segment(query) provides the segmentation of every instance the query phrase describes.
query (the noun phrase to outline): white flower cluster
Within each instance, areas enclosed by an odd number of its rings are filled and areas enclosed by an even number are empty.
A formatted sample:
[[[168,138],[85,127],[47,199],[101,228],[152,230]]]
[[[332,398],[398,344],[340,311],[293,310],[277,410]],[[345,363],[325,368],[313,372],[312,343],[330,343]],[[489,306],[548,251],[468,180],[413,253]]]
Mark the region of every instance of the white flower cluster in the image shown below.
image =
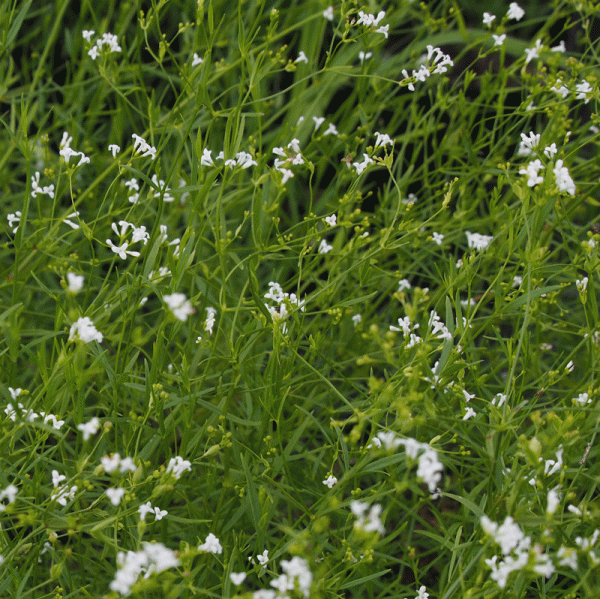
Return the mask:
[[[509,574],[515,571],[520,570],[528,566],[530,560],[531,538],[525,535],[519,526],[509,515],[501,526],[497,524],[484,515],[480,518],[480,523],[485,532],[491,536],[496,544],[500,545],[500,550],[503,557],[498,561],[499,556],[494,556],[485,560],[486,564],[492,569],[491,577],[501,589],[506,586]],[[548,553],[542,553],[541,547],[537,546],[533,550],[534,562],[531,568],[535,574],[544,575],[548,578],[554,573],[555,567]]]
[[[223,150],[216,156],[215,160],[224,160],[224,165],[231,168],[239,166],[243,169],[249,168],[258,164],[249,153],[243,151],[237,152],[234,159],[225,159]],[[200,164],[203,166],[212,166],[214,162],[211,155],[212,151],[205,148],[201,157]]]
[[[433,74],[441,74],[447,72],[449,66],[453,66],[454,64],[450,56],[445,54],[438,48],[428,44],[425,64],[422,64],[418,70],[413,70],[411,76],[406,69],[401,70],[405,80],[409,80],[407,84],[410,91],[415,91],[414,81],[419,81],[424,82]]]
[[[100,461],[103,468],[106,473],[111,473],[117,470],[122,474],[128,472],[136,472],[136,467],[132,458],[130,457],[121,458],[120,453],[116,453],[111,456],[103,456]]]
[[[64,159],[66,163],[69,163],[70,158],[74,156],[80,156],[80,159],[76,166],[80,166],[83,164],[90,163],[90,159],[82,152],[75,151],[69,146],[72,142],[72,137],[68,135],[68,133],[64,131],[60,144],[60,148],[59,153]]]
[[[150,196],[156,199],[160,198],[161,194],[163,194],[163,201],[170,203],[174,201],[174,196],[169,193],[170,187],[166,186],[164,179],[160,181],[155,173],[152,177],[152,181],[158,189]]]
[[[120,229],[118,228],[117,223],[112,223],[111,227],[121,242],[127,234],[129,228],[132,228],[132,237],[131,242],[124,241],[121,245],[115,245],[109,238],[105,241],[114,253],[118,254],[121,259],[126,259],[127,255],[136,257],[141,254],[137,251],[133,251],[128,249],[130,245],[139,241],[142,241],[145,246],[149,238],[149,234],[146,230],[146,226],[137,227],[132,223],[123,220],[119,221]]]
[[[382,506],[378,504],[374,504],[369,507],[368,503],[355,500],[350,503],[351,510],[356,519],[353,527],[366,533],[377,532],[380,534],[385,534],[385,529],[380,518]]]
[[[109,53],[115,53],[123,51],[121,47],[118,43],[116,35],[109,33],[104,33],[101,37],[97,39],[94,45],[88,51],[88,55],[94,60],[98,57],[103,47],[106,46]],[[84,30],[81,35],[89,42],[91,42],[91,38],[96,32],[92,30]]]
[[[0,492],[0,512],[4,512],[8,505],[12,504],[15,500],[18,493],[18,488],[14,484],[10,484]],[[5,498],[7,501],[6,505],[4,502]]]
[[[98,331],[92,321],[89,317],[81,317],[71,325],[69,335],[69,341],[76,340],[80,340],[86,343],[90,343],[92,341],[102,342],[103,338],[103,334]]]
[[[216,319],[216,314],[217,312],[215,308],[211,307],[207,307],[207,317],[205,323],[205,329],[211,336],[213,333],[213,329]]]
[[[467,243],[469,248],[473,248],[477,250],[485,250],[489,245],[493,239],[493,236],[484,235],[477,233],[473,233],[467,230],[465,233],[467,237]]]
[[[86,441],[92,436],[97,434],[101,423],[98,417],[93,417],[91,420],[85,423],[81,423],[76,426],[78,430],[82,431],[83,435],[83,440]]]
[[[35,175],[31,175],[31,184],[32,188],[31,192],[31,196],[35,198],[38,194],[42,194],[47,195],[51,198],[54,198],[54,193],[55,187],[53,183],[49,186],[43,186],[43,187],[39,185],[40,177],[40,173],[36,171]]]
[[[134,151],[139,154],[143,157],[150,157],[154,160],[156,157],[157,149],[146,142],[146,140],[140,136],[134,133],[132,137],[134,140]]]
[[[387,432],[379,432],[377,435],[367,447],[381,448],[382,446],[387,450],[395,449],[403,445],[407,456],[412,459],[418,459],[417,477],[421,479],[428,486],[430,493],[434,493],[442,478],[443,465],[439,460],[437,452],[427,443],[421,443],[412,438],[404,439],[397,438],[396,434],[392,431]]]
[[[289,178],[291,178],[295,175],[289,167],[295,165],[300,165],[304,163],[304,159],[301,153],[298,139],[292,139],[286,148],[280,147],[273,148],[273,153],[280,157],[274,160],[274,169],[281,172],[283,176],[282,180],[282,184],[285,184]]]
[[[84,280],[84,276],[75,274],[76,273],[68,272],[66,274],[68,285],[68,289],[71,293],[76,294],[83,288]]]
[[[586,105],[589,101],[594,90],[591,85],[586,79],[582,83],[578,83],[575,87],[576,99],[585,101]],[[561,79],[557,79],[556,84],[550,88],[564,99],[569,95],[570,91],[568,87],[562,83]]]
[[[339,133],[336,126],[331,122],[328,127],[324,132],[323,135],[338,135]],[[325,117],[321,117],[313,116],[313,120],[315,124],[315,131],[319,129],[321,125],[326,121]]]
[[[286,319],[289,314],[288,305],[296,306],[298,308],[303,311],[305,310],[305,300],[299,300],[295,293],[284,293],[282,288],[277,282],[269,282],[269,291],[263,296],[267,299],[270,299],[278,305],[276,306],[266,306],[274,321],[281,321]],[[284,323],[282,327],[282,332],[286,332],[287,328]]]
[[[306,560],[295,555],[291,560],[282,560],[280,565],[284,573],[279,576],[269,584],[277,590],[275,591],[258,591],[253,594],[253,599],[275,599],[279,598],[283,599],[289,597],[288,591],[296,591],[307,599],[310,595],[310,587],[312,583],[313,575],[309,568]]]
[[[389,34],[389,24],[384,26],[378,27],[379,23],[385,16],[385,11],[380,11],[377,16],[363,12],[364,11],[359,11],[359,18],[356,23],[358,25],[362,24],[367,27],[376,28],[376,33],[382,33],[387,39]]]
[[[163,296],[164,301],[177,319],[181,321],[185,321],[189,315],[194,314],[194,309],[190,302],[183,293],[174,293],[172,294]]]
[[[348,161],[344,160],[349,168],[354,167],[358,176],[370,165],[374,164],[374,160],[366,153],[363,153],[363,162],[354,161],[351,166]],[[375,132],[376,140],[373,147],[376,148],[384,147],[387,145],[392,145],[393,147],[394,142],[389,135]]]
[[[222,554],[223,550],[222,546],[219,540],[213,533],[209,533],[206,538],[205,542],[198,546],[198,551],[215,554]]]
[[[140,551],[117,552],[117,564],[119,568],[116,573],[115,578],[110,584],[110,590],[118,592],[122,595],[129,595],[132,587],[137,581],[140,575],[143,574],[144,578],[148,578],[154,573],[159,573],[169,568],[175,567],[179,567],[179,561],[174,551],[159,543],[152,543],[144,542]]]
[[[40,417],[43,419],[43,424],[50,424],[54,430],[60,430],[64,424],[65,420],[58,420],[56,416],[52,414],[47,414],[42,411],[39,414],[30,409],[24,412],[24,407],[22,403],[18,402],[16,406],[23,416],[23,420],[26,422],[33,422]],[[15,422],[17,417],[17,412],[12,403],[8,403],[6,408],[4,410],[5,413],[11,421]],[[21,389],[14,390],[10,388],[9,389],[14,400],[21,393]]]
[[[174,477],[178,480],[185,471],[191,471],[191,461],[185,460],[179,456],[174,457],[170,459],[166,469],[166,473],[172,473]]]
[[[422,342],[422,340],[414,331],[419,328],[420,324],[413,324],[408,316],[403,317],[405,318],[399,318],[398,323],[399,327],[393,326],[395,325],[390,325],[390,331],[398,331],[402,330],[404,336],[409,338],[406,348],[410,348],[417,344]]]
[[[12,228],[13,233],[17,233],[16,232],[20,223],[20,220],[22,216],[22,212],[21,211],[17,211],[14,213],[9,213],[7,216],[8,224],[10,225],[8,226]]]
[[[143,522],[145,521],[145,518],[148,513],[154,513],[155,520],[161,520],[164,516],[168,515],[168,512],[157,507],[153,507],[149,500],[147,503],[140,506],[138,512],[140,515],[140,521]]]
[[[61,482],[66,479],[66,475],[60,475],[57,470],[52,470],[52,481],[54,489],[51,498],[61,505],[66,506],[68,500],[73,500],[78,487],[77,486],[73,486],[69,489],[67,485],[60,485]]]

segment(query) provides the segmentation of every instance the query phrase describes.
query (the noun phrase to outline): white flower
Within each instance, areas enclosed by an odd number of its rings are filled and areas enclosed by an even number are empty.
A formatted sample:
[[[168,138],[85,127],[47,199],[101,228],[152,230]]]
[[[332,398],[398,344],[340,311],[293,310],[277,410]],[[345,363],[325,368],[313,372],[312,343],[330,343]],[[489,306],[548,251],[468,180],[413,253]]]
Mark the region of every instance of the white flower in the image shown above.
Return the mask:
[[[382,510],[382,506],[378,504],[372,504],[367,514],[367,509],[369,508],[369,504],[356,500],[355,500],[350,503],[351,510],[357,519],[353,526],[357,529],[366,532],[377,532],[381,534],[385,533],[384,527],[380,519],[380,515]]]
[[[209,533],[204,543],[198,547],[198,551],[201,551],[216,554],[221,554],[223,550],[219,540],[213,533]]]
[[[154,508],[155,518],[157,520],[161,520],[164,516],[168,515],[168,512],[165,510],[160,510],[160,508],[156,507]]]
[[[106,242],[113,252],[119,255],[122,260],[125,260],[128,254],[129,255],[137,258],[140,254],[140,252],[127,249],[129,245],[127,242],[125,242],[119,246],[115,245],[110,239],[107,239]]]
[[[333,6],[329,6],[328,8],[324,10],[322,14],[324,18],[330,21],[334,21],[334,15]]]
[[[502,46],[506,38],[506,34],[499,34],[501,35],[491,34],[494,39],[494,45],[497,46]]]
[[[318,129],[325,120],[325,117],[320,117],[314,116],[312,117],[315,124],[315,130]]]
[[[229,576],[232,582],[235,586],[237,586],[243,583],[247,576],[245,572],[241,572],[237,573],[235,572],[231,572]]]
[[[487,12],[483,12],[483,23],[489,27],[490,27],[493,21],[496,17],[496,16],[491,14]]]
[[[356,23],[357,25],[362,24],[366,26],[372,26],[376,27],[379,23],[385,16],[385,11],[380,11],[377,16],[370,14],[364,13],[363,11],[359,11],[359,18]]]
[[[337,127],[332,123],[330,123],[327,128],[324,132],[323,135],[338,135],[339,133]]]
[[[331,489],[336,483],[337,485],[338,480],[337,478],[331,475],[329,475],[326,479],[322,481],[323,484],[327,486]]]
[[[463,417],[463,420],[467,420],[472,417],[476,415],[476,414],[475,410],[472,407],[468,406],[470,407],[466,407],[466,409],[465,413]]]
[[[299,55],[298,56],[294,62],[296,63],[303,62],[308,64],[308,59],[304,51],[300,51]]]
[[[333,215],[328,216],[324,219],[327,225],[329,225],[331,227],[332,227],[336,226],[337,222],[337,217],[334,213]]]
[[[418,591],[418,595],[417,595],[416,599],[429,599],[429,595],[426,590],[426,588],[425,586],[421,586]]]
[[[111,502],[113,506],[117,506],[120,504],[121,500],[125,493],[125,489],[119,487],[117,488],[108,488],[105,492]]]
[[[364,159],[362,163],[356,162],[352,163],[355,168],[358,175],[362,174],[362,172],[366,169],[369,164],[373,164],[375,162],[365,153],[363,153],[363,155]]]
[[[174,293],[172,294],[163,296],[163,299],[176,318],[181,321],[185,321],[189,315],[193,314],[194,310],[190,302],[183,293]]]
[[[382,26],[376,29],[376,32],[379,33],[383,34],[387,40],[389,33],[389,24],[388,24],[384,26]]]
[[[356,314],[352,316],[352,320],[355,327],[362,322],[362,318],[361,314]]]
[[[13,233],[17,233],[16,232],[20,223],[20,220],[22,215],[21,211],[17,211],[14,213],[10,213],[7,215],[7,219],[9,224],[9,227],[13,228]]]
[[[580,280],[576,280],[576,286],[578,290],[580,293],[586,290],[587,289],[587,285],[589,280],[588,277],[582,277],[584,278]]]
[[[212,151],[205,148],[201,157],[200,164],[203,166],[210,166],[214,164],[211,155]]]
[[[574,400],[575,401],[579,403],[581,405],[585,405],[592,402],[593,401],[589,398],[589,394],[587,392],[583,392],[578,395]]]
[[[79,292],[83,288],[84,280],[84,275],[78,275],[69,271],[67,274],[68,286],[69,291],[75,294]]]
[[[116,154],[120,152],[120,146],[116,144],[111,144],[108,146],[108,150],[112,153],[113,157],[116,157]]]
[[[262,554],[256,556],[259,563],[263,566],[267,564],[269,560],[268,555],[269,551],[268,550],[264,550]]]
[[[506,15],[508,19],[514,19],[518,21],[522,19],[525,14],[525,12],[516,2],[512,2],[510,5]]]
[[[51,198],[54,198],[54,191],[55,187],[52,183],[50,186],[43,186],[43,187],[39,185],[40,177],[40,173],[36,171],[35,175],[31,175],[31,187],[32,185],[31,194],[32,197],[37,197],[37,194],[43,194],[47,195]]]
[[[82,36],[86,41],[91,42],[91,38],[95,33],[95,31],[93,30],[83,30],[82,32]]]
[[[546,147],[544,150],[544,154],[547,158],[552,159],[557,152],[557,147],[555,143],[550,144],[552,145]]]
[[[528,177],[528,181],[527,183],[529,187],[533,187],[538,184],[543,182],[544,178],[540,175],[538,173],[540,169],[544,168],[544,166],[540,160],[536,159],[528,164],[527,168],[518,170],[520,174],[526,174]]]
[[[374,146],[375,147],[384,147],[387,145],[393,145],[394,142],[389,135],[380,133],[379,132],[375,132],[376,140]]]
[[[527,48],[525,49],[526,57],[525,63],[527,64],[534,58],[540,57],[539,56],[539,51],[541,48],[542,44],[541,39],[537,39],[534,48]]]
[[[54,488],[58,487],[61,482],[66,479],[66,476],[64,475],[59,474],[57,470],[52,470],[51,477],[52,475],[52,483]]]
[[[140,520],[145,522],[145,518],[147,514],[152,513],[154,512],[154,508],[152,506],[150,501],[146,502],[148,503],[142,505],[138,508],[138,512],[140,515]]]
[[[572,196],[576,195],[575,194],[575,185],[573,180],[570,175],[567,167],[563,166],[564,163],[562,159],[556,161],[555,169],[554,167],[553,171],[556,179],[556,183],[560,191],[565,191]]]
[[[94,324],[89,317],[81,317],[70,326],[69,341],[74,340],[80,340],[86,343],[93,341],[102,342],[103,336],[96,328]]]
[[[530,150],[537,146],[539,144],[541,135],[535,133],[531,131],[528,136],[523,133],[520,134],[522,142],[521,142],[524,147]]]
[[[588,95],[594,90],[586,79],[583,83],[576,84],[576,99],[581,99],[585,100],[585,104],[589,103],[590,99]]]
[[[557,46],[551,47],[551,51],[556,52],[566,52],[566,48],[564,40],[561,40],[559,44]]]
[[[327,243],[326,239],[322,239],[318,248],[318,252],[321,254],[329,253],[333,248],[333,246]]]
[[[56,490],[58,491],[52,495],[51,498],[56,501],[61,505],[66,506],[68,500],[73,500],[78,487],[74,486],[69,490],[66,486]]]
[[[153,159],[157,158],[156,157],[156,153],[157,151],[155,147],[149,145],[144,138],[134,133],[132,137],[134,140],[134,152],[141,154],[143,158],[149,156]]]
[[[82,431],[83,435],[83,440],[86,441],[93,435],[97,433],[100,426],[100,419],[94,416],[91,420],[86,423],[81,423],[76,426],[78,430]]]
[[[547,507],[546,512],[551,515],[555,513],[560,503],[561,498],[559,493],[557,492],[556,488],[549,490],[547,497]]]
[[[107,456],[103,456],[100,460],[101,464],[103,468],[106,473],[110,473],[118,469],[120,462],[120,456],[118,452],[111,457]]]
[[[372,52],[368,52],[366,53],[363,51],[359,51],[358,55],[359,57],[360,62],[362,63],[372,57]]]
[[[557,93],[562,96],[563,100],[569,93],[569,89],[564,85],[562,83],[560,79],[557,79],[556,84],[550,88],[551,90],[556,92]]]
[[[121,460],[119,468],[121,473],[124,473],[128,471],[132,472],[136,472],[136,467],[134,462],[132,458],[130,457],[126,457]]]
[[[168,473],[172,473],[178,480],[185,471],[191,471],[191,462],[185,460],[179,456],[174,457],[176,458],[171,458],[168,464],[166,471]]]
[[[435,232],[432,233],[433,240],[436,244],[441,246],[445,235]]]
[[[150,543],[144,542],[140,551],[136,552],[130,551],[126,552],[118,552],[117,557],[117,564],[119,568],[116,573],[115,578],[109,585],[110,590],[117,592],[125,596],[130,594],[131,588],[136,582],[139,576],[144,572],[144,578],[148,578],[152,573],[159,573],[169,568],[175,567],[179,566],[179,561],[175,554],[175,552],[160,543]]]
[[[193,68],[204,62],[202,58],[196,53],[194,53],[193,56],[192,64],[192,68]]]
[[[66,216],[63,220],[64,224],[66,224],[72,228],[76,230],[80,228],[80,225],[70,220],[69,219],[80,216],[79,215],[79,211],[74,211],[73,213]]]
[[[467,242],[469,248],[473,248],[479,250],[485,250],[489,245],[493,239],[493,236],[482,235],[478,233],[473,233],[466,230]]]
[[[207,307],[207,318],[205,322],[205,329],[211,336],[213,332],[213,328],[215,323],[216,309],[211,307]]]
[[[7,506],[14,502],[18,493],[18,488],[14,484],[10,484],[0,492],[0,513],[6,510]],[[5,504],[2,502],[7,498],[7,503]]]

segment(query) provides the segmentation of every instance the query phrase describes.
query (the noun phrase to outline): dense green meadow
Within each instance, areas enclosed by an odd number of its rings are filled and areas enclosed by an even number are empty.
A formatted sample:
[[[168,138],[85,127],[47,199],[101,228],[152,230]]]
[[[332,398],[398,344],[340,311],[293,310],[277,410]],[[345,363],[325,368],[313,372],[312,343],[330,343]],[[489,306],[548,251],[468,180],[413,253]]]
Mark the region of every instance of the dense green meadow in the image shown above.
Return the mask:
[[[600,3],[584,0],[521,3],[451,1],[413,2],[225,0],[0,0],[0,180],[3,208],[0,250],[0,595],[12,599],[188,598],[301,599],[598,599],[600,595],[600,384],[600,316],[595,288],[600,282],[599,50]]]

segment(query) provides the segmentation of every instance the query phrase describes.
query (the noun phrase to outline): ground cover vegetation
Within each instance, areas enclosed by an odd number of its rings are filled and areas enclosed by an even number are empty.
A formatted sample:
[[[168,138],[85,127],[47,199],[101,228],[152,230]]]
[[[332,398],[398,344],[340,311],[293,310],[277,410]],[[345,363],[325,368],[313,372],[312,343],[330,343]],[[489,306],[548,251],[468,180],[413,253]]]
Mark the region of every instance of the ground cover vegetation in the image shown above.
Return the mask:
[[[599,392],[600,327],[596,292],[599,258],[598,3],[584,0],[524,4],[451,2],[307,2],[178,0],[123,2],[8,0],[0,3],[0,178],[3,207],[0,258],[0,596],[13,598],[190,597],[299,598],[594,598],[600,589]]]

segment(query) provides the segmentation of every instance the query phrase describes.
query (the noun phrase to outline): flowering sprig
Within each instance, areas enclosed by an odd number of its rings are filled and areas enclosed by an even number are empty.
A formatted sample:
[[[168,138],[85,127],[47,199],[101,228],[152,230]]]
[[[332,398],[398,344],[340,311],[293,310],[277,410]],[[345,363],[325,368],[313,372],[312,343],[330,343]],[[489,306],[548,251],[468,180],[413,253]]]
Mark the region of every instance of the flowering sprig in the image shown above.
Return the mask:
[[[112,229],[119,238],[120,242],[127,234],[129,228],[132,228],[132,235],[131,242],[124,241],[120,245],[116,245],[108,238],[106,242],[113,252],[119,255],[122,260],[126,259],[127,255],[135,257],[139,256],[141,252],[130,250],[128,249],[131,244],[141,241],[146,244],[149,238],[149,234],[146,230],[146,226],[137,227],[132,223],[122,220],[118,224],[120,228],[113,222],[111,226]]]
[[[103,48],[107,48],[108,54],[121,52],[122,49],[117,40],[117,36],[111,33],[104,33],[101,37],[97,39],[95,43],[88,51],[88,55],[94,60],[101,54]],[[92,30],[83,30],[82,35],[86,41],[91,42],[91,38],[96,33]]]
[[[413,70],[411,76],[406,69],[401,70],[404,78],[400,83],[407,86],[410,91],[415,91],[414,83],[417,81],[425,81],[433,74],[442,74],[448,71],[448,67],[455,65],[449,55],[445,54],[438,48],[428,44],[427,49],[427,54],[425,60],[425,64],[422,64],[418,70]]]
[[[384,26],[378,27],[378,26],[381,21],[385,16],[385,11],[380,11],[377,16],[363,12],[364,11],[359,11],[359,18],[356,23],[356,25],[363,25],[372,29],[375,29],[376,32],[384,35],[387,40],[389,31],[389,24]]]

